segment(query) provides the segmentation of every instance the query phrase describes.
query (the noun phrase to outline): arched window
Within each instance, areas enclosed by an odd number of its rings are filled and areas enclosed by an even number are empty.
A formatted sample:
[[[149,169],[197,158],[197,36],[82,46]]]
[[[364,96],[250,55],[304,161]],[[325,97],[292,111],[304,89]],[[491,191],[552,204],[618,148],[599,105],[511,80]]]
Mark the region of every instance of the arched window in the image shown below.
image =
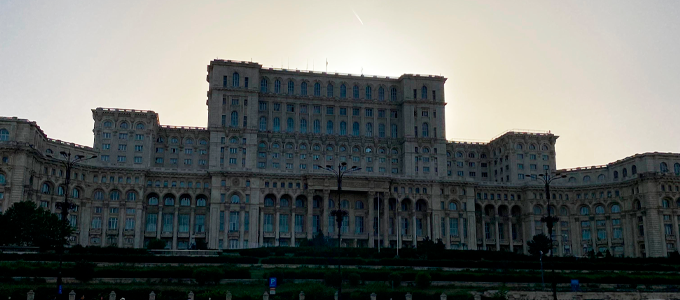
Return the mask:
[[[380,123],[379,126],[379,138],[385,138],[386,133],[385,132],[385,124]]]
[[[364,209],[364,203],[361,201],[356,201],[355,204],[355,209]]]
[[[353,98],[355,99],[359,99],[359,87],[356,85],[354,85],[353,88]]]
[[[116,190],[112,190],[110,193],[109,198],[109,200],[116,201],[120,200],[120,192]]]
[[[533,213],[536,215],[540,215],[542,214],[542,210],[541,206],[537,205],[535,205],[533,209]]]
[[[640,201],[636,200],[635,199],[633,206],[636,210],[641,210],[641,205]]]
[[[385,92],[383,87],[381,85],[378,90],[378,100],[380,101],[384,101],[385,99]]]
[[[616,204],[613,204],[611,207],[611,213],[620,213],[621,211],[620,205]]]
[[[141,130],[145,129],[145,127],[144,123],[139,123],[136,125],[136,129]]]
[[[580,214],[584,216],[588,216],[589,214],[589,208],[586,206],[582,206],[580,209]]]
[[[263,94],[264,93],[268,92],[268,80],[266,78],[262,78],[261,81],[260,86],[260,90]]]
[[[603,214],[605,213],[605,209],[604,206],[600,205],[599,205],[595,207],[595,213],[599,215]]]
[[[206,200],[205,196],[199,196],[196,200],[196,206],[199,207],[205,207],[207,204],[207,198]]]
[[[43,183],[41,190],[41,193],[46,194],[51,194],[52,192],[52,188],[50,184],[48,183]]]
[[[318,134],[320,133],[320,120],[317,119],[313,121],[313,133]]]
[[[327,125],[326,132],[328,134],[333,134],[333,121],[329,121],[331,120],[327,121]]]
[[[0,141],[9,141],[9,131],[5,129],[0,129]]]
[[[259,130],[262,131],[267,131],[267,118],[263,116],[261,116],[259,122]]]
[[[345,84],[341,84],[340,91],[340,98],[345,99],[346,97],[346,86]]]
[[[423,123],[422,126],[422,137],[428,137],[429,133],[429,124],[427,123]]]
[[[288,118],[287,121],[287,126],[286,131],[289,132],[293,132],[295,131],[295,127],[293,118]]]
[[[273,131],[275,132],[279,132],[280,130],[280,119],[277,117],[276,116],[273,120]]]
[[[164,205],[167,206],[174,206],[174,202],[175,200],[174,196],[170,195],[166,195],[164,199]]]
[[[604,174],[600,174],[599,176],[598,174],[598,182],[604,182],[605,180],[605,176]]]
[[[422,86],[421,91],[421,98],[423,99],[427,99],[427,88],[426,86]]]
[[[397,124],[391,124],[391,138],[397,138],[398,134],[398,129]]]
[[[110,121],[105,121],[103,124],[104,128],[111,128],[113,125],[114,124]]]
[[[368,122],[367,124],[366,122],[366,131],[365,133],[366,137],[372,137],[373,135],[373,127],[372,123]]]
[[[352,135],[355,136],[359,136],[360,134],[360,127],[358,122],[354,122],[352,126]]]
[[[519,144],[516,144],[516,148],[517,150],[521,150],[523,149],[523,145],[521,143],[517,143]]]
[[[126,194],[126,200],[129,201],[136,201],[137,195],[137,193],[133,191],[128,191]]]
[[[370,100],[372,99],[372,87],[370,86],[366,86],[365,91],[365,99]]]
[[[295,207],[301,208],[305,207],[304,201],[305,203],[305,198],[302,196],[298,196],[295,201]]]
[[[668,172],[668,167],[666,163],[667,162],[663,162],[661,163],[660,164],[660,171],[661,173],[665,173]]]
[[[624,177],[625,179],[628,175],[628,172],[626,168],[624,168],[622,172],[623,179]]]
[[[192,138],[188,138],[185,140],[185,144],[189,145],[193,144],[193,140]]]
[[[300,132],[303,133],[307,133],[307,120],[303,118],[303,119],[300,120]]]
[[[670,208],[670,203],[667,199],[663,199],[662,202],[662,207],[665,208]]]
[[[560,215],[563,216],[567,216],[568,214],[568,209],[565,207],[561,207],[560,210]]]
[[[448,209],[452,211],[456,211],[457,209],[457,204],[454,202],[450,202],[448,206]]]
[[[345,121],[341,121],[340,126],[340,130],[339,134],[342,135],[346,135],[347,133],[347,123]]]
[[[329,98],[334,96],[333,86],[330,82],[327,86],[327,97],[329,97]]]
[[[230,200],[232,204],[236,204],[240,203],[240,198],[237,194],[233,194],[235,195],[232,195]]]
[[[276,79],[278,80],[275,80],[275,88],[274,86],[275,91],[273,92],[277,93],[277,94],[281,92],[281,84],[280,80]]]
[[[306,82],[302,82],[301,85],[301,90],[300,94],[303,96],[307,96],[307,84]]]
[[[636,175],[637,174],[637,170],[636,165],[634,165],[631,167],[631,171],[632,175]]]
[[[591,177],[587,175],[583,177],[583,183],[589,183],[591,178],[589,178]]]
[[[336,207],[335,206],[334,201],[331,199],[329,199],[329,206],[327,207],[332,208]]]
[[[148,198],[148,205],[154,206],[159,204],[159,200],[157,196],[154,195],[150,195]]]
[[[58,186],[57,188],[57,192],[56,194],[60,196],[63,196],[64,194],[64,186]]]
[[[275,204],[275,200],[271,195],[267,195],[264,200],[264,203],[265,207],[273,207]]]
[[[230,123],[231,127],[237,127],[238,125],[238,112],[236,111],[232,111],[231,114],[231,121]]]
[[[77,188],[73,188],[72,191],[72,198],[78,199],[80,196],[80,190]],[[1,179],[0,177],[0,184],[2,184]],[[1,177],[3,175],[1,174],[0,174]]]
[[[129,124],[128,123],[124,121],[123,123],[122,121],[119,127],[122,129],[127,129],[129,128]]]
[[[394,87],[393,86],[390,90],[390,100],[393,101],[397,101],[397,89]]]
[[[320,83],[316,82],[314,85],[314,96],[319,97],[320,97],[321,92]]]
[[[101,190],[96,190],[93,194],[94,201],[95,200],[103,200],[104,198],[104,192]]]
[[[294,82],[291,80],[289,80],[288,83],[288,93],[289,95],[293,95],[294,93]]]
[[[543,144],[541,148],[541,150],[545,151],[549,150],[549,147],[547,145]]]
[[[675,175],[680,175],[680,163],[675,163],[674,166],[674,171]]]
[[[350,208],[349,207],[349,201],[347,200],[342,200],[341,203],[341,208],[346,209]]]
[[[285,196],[280,199],[280,207],[289,207],[290,205],[289,199]]]
[[[619,175],[618,171],[614,171],[613,175],[614,179],[618,179]]]
[[[238,73],[236,72],[234,72],[232,76],[232,86],[235,87],[239,87],[240,85],[240,78]]]

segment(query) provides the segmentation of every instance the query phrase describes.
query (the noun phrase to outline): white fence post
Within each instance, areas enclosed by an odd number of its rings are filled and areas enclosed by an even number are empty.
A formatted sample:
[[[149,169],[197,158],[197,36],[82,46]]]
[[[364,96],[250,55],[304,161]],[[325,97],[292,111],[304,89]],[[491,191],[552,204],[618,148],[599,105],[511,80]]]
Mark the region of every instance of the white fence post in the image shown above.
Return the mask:
[[[227,291],[226,296],[226,300],[232,300],[232,295],[230,291]]]
[[[113,290],[109,295],[109,300],[116,300],[116,294]]]
[[[76,295],[75,291],[72,290],[69,294],[69,300],[75,300]]]
[[[30,291],[27,294],[27,300],[34,300],[35,296],[35,294],[32,290],[28,290]]]
[[[156,296],[154,292],[152,290],[151,293],[149,295],[149,300],[155,300],[155,296]]]
[[[269,293],[265,292],[263,294],[263,300],[269,300]]]
[[[372,300],[376,300],[377,295],[375,294],[377,293],[371,293],[370,295],[370,299]]]

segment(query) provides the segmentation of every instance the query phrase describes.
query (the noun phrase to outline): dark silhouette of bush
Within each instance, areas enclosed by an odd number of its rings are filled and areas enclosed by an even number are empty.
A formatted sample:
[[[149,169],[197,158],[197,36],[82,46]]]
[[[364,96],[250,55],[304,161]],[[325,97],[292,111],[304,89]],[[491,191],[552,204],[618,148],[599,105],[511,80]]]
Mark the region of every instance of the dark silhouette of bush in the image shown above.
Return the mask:
[[[193,271],[193,277],[198,284],[202,285],[210,283],[218,284],[224,275],[223,271],[221,269],[214,267],[209,267],[205,268],[198,268]]]
[[[398,287],[401,285],[402,277],[399,273],[395,272],[394,272],[390,274],[389,273],[388,279],[391,284],[391,285],[393,288]]]
[[[415,283],[417,287],[422,288],[426,288],[430,286],[431,284],[431,276],[427,273],[423,272],[419,272],[416,276],[415,279]]]
[[[359,285],[361,281],[361,277],[360,274],[356,273],[350,273],[348,276],[349,282],[351,286],[357,286]]]
[[[85,261],[79,261],[74,265],[73,270],[74,275],[75,279],[81,282],[85,283],[90,281],[94,278],[95,274],[95,264]]]

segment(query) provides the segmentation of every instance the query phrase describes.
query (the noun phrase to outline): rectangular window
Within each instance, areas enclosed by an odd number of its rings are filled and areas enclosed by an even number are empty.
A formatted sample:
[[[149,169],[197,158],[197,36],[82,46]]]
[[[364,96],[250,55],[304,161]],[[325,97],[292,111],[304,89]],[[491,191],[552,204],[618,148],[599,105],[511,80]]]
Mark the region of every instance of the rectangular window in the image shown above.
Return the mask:
[[[195,230],[194,228],[195,233],[201,233],[205,232],[205,215],[196,215],[195,218]]]
[[[178,216],[178,231],[182,233],[186,233],[189,232],[190,220],[190,215],[186,214],[181,214],[179,215]]]
[[[368,117],[373,117],[373,109],[371,108],[366,108],[365,111],[365,116]]]
[[[334,108],[333,106],[329,106],[328,105],[326,114],[329,115],[333,115],[334,113]]]
[[[102,220],[101,217],[94,217],[92,220],[91,225],[92,229],[101,229],[102,224]]]
[[[343,115],[347,115],[347,108],[340,108],[339,114],[345,116]]]
[[[239,224],[240,222],[239,217],[239,212],[230,212],[229,217],[229,231],[232,232],[238,232],[239,230]]]
[[[300,233],[304,232],[304,215],[295,215],[295,231],[296,233]]]
[[[452,218],[450,219],[449,220],[449,228],[450,236],[457,237],[459,236],[458,224],[459,220],[456,218]]]
[[[116,217],[110,217],[108,221],[108,230],[117,230],[118,224],[118,218]]]
[[[264,225],[264,232],[273,232],[273,214],[264,214],[263,227]]]
[[[279,232],[285,233],[289,232],[289,222],[288,217],[290,216],[286,214],[282,214],[280,215],[279,216]]]
[[[163,214],[162,227],[162,232],[173,232],[174,213],[165,213]]]
[[[364,217],[362,216],[355,216],[355,234],[363,234],[364,232]]]
[[[273,105],[273,110],[276,111],[280,111],[280,108],[281,104],[276,102]]]

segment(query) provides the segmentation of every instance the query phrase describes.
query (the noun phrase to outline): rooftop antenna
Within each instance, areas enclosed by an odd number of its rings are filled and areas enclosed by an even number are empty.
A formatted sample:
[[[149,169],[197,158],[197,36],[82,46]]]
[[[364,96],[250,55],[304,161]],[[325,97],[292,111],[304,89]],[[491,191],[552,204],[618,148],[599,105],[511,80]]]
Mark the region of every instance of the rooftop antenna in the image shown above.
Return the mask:
[[[361,69],[361,75],[363,75],[363,66]]]

